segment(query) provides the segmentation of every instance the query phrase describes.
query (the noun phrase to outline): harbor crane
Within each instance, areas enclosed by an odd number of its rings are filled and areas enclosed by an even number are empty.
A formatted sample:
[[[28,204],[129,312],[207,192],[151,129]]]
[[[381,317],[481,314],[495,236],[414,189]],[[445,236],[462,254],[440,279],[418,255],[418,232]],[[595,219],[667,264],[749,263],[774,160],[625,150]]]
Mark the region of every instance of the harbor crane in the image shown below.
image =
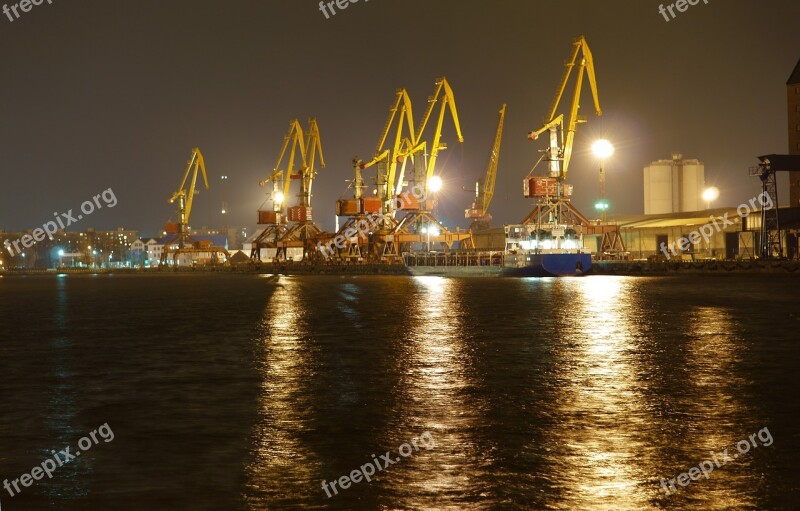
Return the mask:
[[[171,255],[173,264],[178,256],[183,253],[193,254],[202,253],[210,253],[213,261],[217,261],[218,253],[223,253],[226,257],[226,261],[229,261],[229,254],[223,247],[214,247],[209,243],[199,243],[192,240],[188,233],[188,226],[193,204],[194,195],[199,193],[196,186],[198,173],[201,172],[206,191],[209,187],[205,164],[203,156],[199,148],[195,147],[188,162],[183,178],[176,192],[168,200],[169,204],[177,202],[177,210],[179,217],[177,228],[176,238],[165,243],[160,262],[161,265],[167,264]],[[191,178],[188,189],[186,185],[191,173]]]
[[[395,179],[398,163],[404,170],[406,160],[404,156],[409,152],[415,138],[412,103],[406,89],[402,88],[396,91],[395,98],[390,108],[388,117],[380,134],[372,159],[365,162],[357,157],[353,159],[354,179],[351,184],[354,191],[353,199],[339,199],[336,204],[336,215],[349,217],[336,234],[345,237],[345,248],[339,252],[338,256],[352,262],[359,262],[372,257],[376,257],[386,252],[387,243],[392,246],[392,232],[395,226]],[[363,171],[377,165],[376,188],[376,196],[365,196],[363,192],[365,187],[363,175]],[[364,226],[369,226],[373,232],[372,248],[370,250],[370,241],[364,234]],[[393,128],[395,132],[391,148],[385,147]]]
[[[507,227],[510,248],[524,245],[540,249],[571,250],[583,246],[583,234],[602,235],[601,247],[597,254],[625,254],[625,248],[617,226],[595,225],[570,203],[573,187],[565,183],[571,160],[577,125],[587,122],[586,118],[579,115],[581,91],[583,87],[584,75],[588,77],[596,116],[602,115],[598,92],[593,55],[585,38],[581,35],[573,44],[573,49],[549,111],[542,127],[528,134],[529,140],[537,140],[544,132],[549,132],[549,144],[542,156],[523,181],[523,196],[537,199],[535,207],[523,220],[521,224]],[[567,114],[557,113],[574,70],[577,72],[573,95]],[[541,161],[547,161],[549,174],[545,177],[531,176]]]
[[[455,242],[465,241],[472,246],[471,233],[450,232],[432,214],[435,205],[431,195],[437,193],[441,185],[441,178],[435,174],[439,151],[447,149],[447,145],[441,140],[445,115],[448,110],[454,125],[458,142],[463,143],[463,136],[461,130],[455,98],[451,87],[446,78],[442,76],[436,83],[434,94],[428,98],[428,106],[416,131],[416,135],[408,149],[402,156],[407,157],[420,152],[426,157],[423,165],[414,165],[414,189],[424,191],[424,198],[409,192],[399,192],[397,199],[398,209],[405,210],[407,214],[397,225],[392,233],[394,245],[389,245],[390,254],[399,256],[398,247],[407,248],[413,243],[427,243],[428,247],[434,242],[450,249]],[[439,112],[430,145],[423,137],[438,102],[440,105]],[[405,185],[403,172],[398,179],[397,190],[401,191]],[[430,153],[426,154],[429,147]]]
[[[584,75],[584,70],[588,77],[596,114],[598,116],[602,115],[597,88],[593,57],[585,37],[581,36],[573,45],[573,51],[571,59],[566,65],[565,71],[544,125],[538,130],[529,133],[528,139],[535,140],[546,131],[550,131],[549,146],[545,151],[545,161],[549,162],[550,178],[556,178],[560,183],[566,179],[572,152],[575,134],[578,124],[587,122],[586,118],[579,116],[580,97]],[[578,68],[575,89],[567,120],[566,137],[564,133],[564,113],[556,115],[573,70],[577,66]]]
[[[317,153],[319,154],[320,168],[325,167],[320,134],[316,119],[312,117],[309,121],[309,125],[304,143],[302,129],[297,129],[302,166],[295,174],[287,169],[287,176],[289,180],[296,179],[300,181],[299,204],[288,208],[288,220],[295,223],[278,239],[276,257],[278,261],[288,260],[288,248],[302,248],[302,260],[306,261],[317,257],[316,242],[322,234],[321,230],[313,221],[311,202],[311,193],[314,177],[317,173],[315,166]],[[288,193],[288,186],[284,185],[285,193]]]
[[[380,136],[372,159],[367,163],[355,158],[354,165],[356,175],[354,183],[355,199],[362,199],[363,182],[362,171],[375,165],[379,166],[376,180],[377,188],[377,196],[381,198],[382,214],[394,216],[394,209],[395,179],[398,163],[404,162],[403,149],[411,141],[415,140],[412,103],[406,89],[402,88],[396,91],[396,96],[388,117]],[[394,142],[391,148],[385,148],[386,143],[393,126],[395,130]]]
[[[260,260],[261,248],[277,248],[278,239],[286,232],[286,209],[285,205],[288,198],[292,174],[294,173],[295,160],[298,148],[300,148],[301,160],[304,156],[305,152],[302,127],[297,119],[292,119],[289,124],[289,128],[286,134],[276,163],[270,175],[265,179],[259,182],[259,186],[263,187],[272,182],[272,192],[270,198],[273,206],[271,211],[258,209],[258,225],[266,225],[261,233],[254,239],[250,256],[252,260]],[[282,167],[284,159],[287,155],[288,149],[288,160],[286,167]]]
[[[465,218],[473,220],[469,230],[471,231],[488,228],[491,220],[491,216],[488,212],[488,208],[494,195],[495,184],[498,166],[499,156],[506,108],[506,104],[503,104],[499,112],[499,120],[486,172],[483,181],[476,181],[475,186],[475,199],[470,208],[465,210]]]

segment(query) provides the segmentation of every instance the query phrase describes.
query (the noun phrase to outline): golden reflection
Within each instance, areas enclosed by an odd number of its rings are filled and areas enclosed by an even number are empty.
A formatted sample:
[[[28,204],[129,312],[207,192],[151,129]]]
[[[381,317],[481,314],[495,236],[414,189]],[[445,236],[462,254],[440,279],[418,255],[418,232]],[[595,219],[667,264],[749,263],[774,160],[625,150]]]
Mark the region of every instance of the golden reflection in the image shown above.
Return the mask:
[[[260,417],[256,425],[254,463],[246,470],[251,499],[249,509],[262,509],[264,493],[278,498],[305,493],[317,467],[316,459],[309,456],[299,437],[309,426],[309,408],[303,401],[303,381],[307,378],[308,366],[302,341],[305,331],[301,280],[289,277],[280,277],[281,286],[276,287],[262,319],[264,354],[262,369],[263,379],[260,401]]]
[[[463,392],[468,384],[465,377],[464,359],[468,357],[463,342],[463,311],[460,303],[459,280],[427,276],[413,278],[417,296],[409,313],[403,374],[397,387],[398,417],[404,418],[400,433],[393,431],[393,435],[402,434],[411,438],[427,430],[433,435],[437,447],[404,460],[403,464],[410,465],[401,473],[408,479],[402,480],[403,490],[397,503],[397,509],[422,509],[439,510],[446,509],[436,505],[436,493],[458,492],[470,485],[466,474],[455,467],[469,466],[472,461],[467,453],[474,450],[473,440],[464,433],[474,426],[475,419],[463,397]],[[405,441],[409,439],[393,438],[386,442]]]
[[[639,431],[647,416],[639,395],[636,369],[633,362],[635,327],[630,321],[630,311],[634,307],[630,279],[622,277],[593,277],[580,279],[562,279],[556,283],[571,306],[553,312],[559,319],[558,331],[563,332],[560,342],[565,350],[563,366],[559,416],[572,427],[556,430],[553,442],[559,446],[560,475],[553,482],[561,491],[559,497],[565,501],[556,507],[607,510],[647,509],[652,495],[642,490],[639,484],[650,476],[642,470],[641,456],[647,449]],[[575,325],[576,318],[580,318],[580,323]]]
[[[748,429],[748,419],[756,414],[742,400],[749,383],[739,375],[738,369],[744,355],[735,320],[729,310],[721,307],[697,306],[692,312],[686,325],[688,337],[686,364],[691,377],[687,381],[688,393],[693,397],[684,401],[681,405],[703,419],[694,424],[684,442],[695,447],[697,463],[710,457],[710,452],[718,452],[755,431]],[[729,509],[730,505],[755,508],[757,504],[751,479],[734,477],[731,470],[718,470],[713,473],[713,481],[705,484],[707,488],[724,489],[719,498],[711,499],[703,504],[705,509]],[[749,457],[745,456],[734,462],[739,465],[746,465]]]

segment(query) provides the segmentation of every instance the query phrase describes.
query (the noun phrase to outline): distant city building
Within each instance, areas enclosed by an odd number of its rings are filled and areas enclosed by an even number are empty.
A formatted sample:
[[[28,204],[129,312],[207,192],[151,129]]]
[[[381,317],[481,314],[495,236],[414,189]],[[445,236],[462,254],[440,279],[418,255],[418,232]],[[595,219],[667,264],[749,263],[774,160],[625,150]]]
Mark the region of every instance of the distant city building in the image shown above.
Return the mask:
[[[644,214],[666,214],[697,211],[707,207],[702,199],[702,194],[705,187],[704,166],[698,159],[683,159],[682,154],[674,154],[671,160],[662,160],[654,161],[644,168]]]
[[[144,237],[136,239],[131,245],[130,254],[131,265],[136,267],[140,266],[149,267],[156,266],[159,264],[163,247],[155,238]]]
[[[129,253],[131,245],[138,237],[138,231],[132,230],[126,230],[121,227],[113,231],[97,231],[91,228],[86,231],[86,240],[90,248],[87,247],[87,254],[91,252],[92,258],[92,263],[97,267],[112,267],[129,266]]]
[[[0,258],[5,268],[36,268],[40,269],[62,267],[121,267],[130,266],[130,246],[138,237],[138,232],[121,228],[111,231],[97,231],[91,228],[84,232],[58,230],[53,236],[34,243],[20,252],[11,252],[6,249]],[[32,230],[14,232],[3,232],[0,236],[0,246],[5,246],[6,239],[11,243],[20,240],[23,236],[32,234]]]
[[[800,62],[799,60],[787,82],[788,130],[789,154],[800,154]],[[795,207],[800,205],[800,172],[790,172],[790,206]]]

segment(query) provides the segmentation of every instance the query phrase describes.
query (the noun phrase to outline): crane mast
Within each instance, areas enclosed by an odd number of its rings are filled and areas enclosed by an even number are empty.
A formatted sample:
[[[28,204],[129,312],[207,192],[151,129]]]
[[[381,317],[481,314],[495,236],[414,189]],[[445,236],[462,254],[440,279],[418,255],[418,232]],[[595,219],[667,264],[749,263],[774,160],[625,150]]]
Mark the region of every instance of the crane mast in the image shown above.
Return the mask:
[[[465,211],[465,218],[472,219],[473,223],[471,230],[481,227],[487,226],[491,218],[488,214],[488,208],[493,197],[497,172],[506,107],[504,103],[499,112],[499,121],[487,168],[483,182],[477,181],[475,187],[476,196],[471,208]]]
[[[323,154],[319,129],[315,118],[309,118],[309,127],[303,153],[303,166],[300,170],[300,175],[302,179],[301,200],[301,206],[311,208],[311,190],[316,172],[314,167],[317,154],[319,152],[320,168],[325,168],[324,156]]]

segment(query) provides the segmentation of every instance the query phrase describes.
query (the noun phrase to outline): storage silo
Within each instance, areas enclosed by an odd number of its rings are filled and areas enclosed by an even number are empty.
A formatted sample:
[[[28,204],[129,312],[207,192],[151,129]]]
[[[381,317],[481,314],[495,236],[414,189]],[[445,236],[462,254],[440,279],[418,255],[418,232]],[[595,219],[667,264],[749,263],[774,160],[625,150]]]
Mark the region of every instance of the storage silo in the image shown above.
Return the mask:
[[[704,175],[704,165],[697,159],[684,160],[681,154],[677,153],[672,155],[672,160],[660,160],[652,162],[644,168],[644,214],[664,214],[697,211],[703,209],[703,204],[701,196],[705,186]]]

